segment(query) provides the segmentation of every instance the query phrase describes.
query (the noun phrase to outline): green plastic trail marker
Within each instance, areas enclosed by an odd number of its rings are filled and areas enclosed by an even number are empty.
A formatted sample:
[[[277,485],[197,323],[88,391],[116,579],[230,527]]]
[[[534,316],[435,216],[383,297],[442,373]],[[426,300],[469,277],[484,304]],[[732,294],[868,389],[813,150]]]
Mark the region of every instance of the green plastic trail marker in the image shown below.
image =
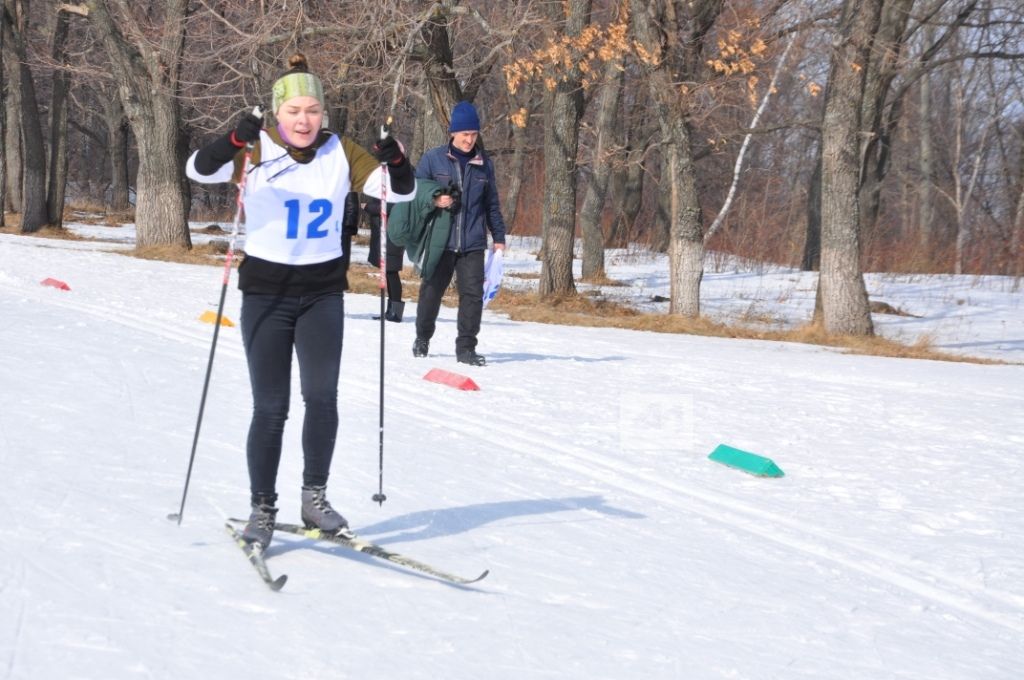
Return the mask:
[[[757,476],[766,477],[783,477],[784,473],[771,459],[752,453],[731,447],[721,443],[709,456],[710,459],[728,466],[733,467]]]

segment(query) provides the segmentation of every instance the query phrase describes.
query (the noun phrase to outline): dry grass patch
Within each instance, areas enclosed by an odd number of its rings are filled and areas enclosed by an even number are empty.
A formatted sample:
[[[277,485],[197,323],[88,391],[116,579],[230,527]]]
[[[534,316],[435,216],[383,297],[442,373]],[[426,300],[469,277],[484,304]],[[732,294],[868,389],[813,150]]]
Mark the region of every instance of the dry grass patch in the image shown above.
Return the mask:
[[[627,286],[626,282],[611,278],[607,274],[602,272],[601,274],[585,277],[580,280],[581,283],[597,286],[620,287]]]
[[[380,295],[379,269],[363,262],[350,264],[347,276],[349,285],[348,292],[356,294]],[[400,273],[402,284],[403,299],[407,301],[414,300],[418,297],[419,285],[419,278],[410,267],[405,267]],[[446,295],[445,300],[451,300]]]
[[[829,335],[820,325],[809,325],[790,330],[771,329],[767,330],[716,322],[702,317],[693,318],[677,315],[644,313],[613,302],[581,296],[552,297],[542,300],[538,294],[505,290],[490,304],[490,308],[507,314],[514,320],[591,327],[610,327],[653,332],[683,334],[713,337],[792,342],[840,348],[854,354],[981,364],[1002,364],[1006,362],[956,355],[935,350],[931,338],[925,335],[911,346],[877,336],[865,337]]]
[[[20,235],[33,237],[75,241],[88,240],[67,229],[48,226],[44,227],[38,231],[31,233],[22,233],[20,227],[20,220],[13,220],[16,224],[11,224],[12,220],[5,218],[6,225],[0,228],[0,233]]]
[[[143,259],[189,264],[208,265],[215,264],[223,259],[215,243],[192,246],[191,250],[180,246],[165,245],[137,248],[133,250],[115,251],[119,254],[136,257]],[[233,266],[237,267],[241,259],[240,253],[236,252]]]
[[[979,364],[990,365],[1007,364],[1002,361],[956,355],[934,349],[934,338],[926,334],[910,345],[905,344],[879,336],[845,336],[828,334],[820,324],[809,324],[798,329],[780,332],[782,336],[774,339],[841,348],[852,354]]]

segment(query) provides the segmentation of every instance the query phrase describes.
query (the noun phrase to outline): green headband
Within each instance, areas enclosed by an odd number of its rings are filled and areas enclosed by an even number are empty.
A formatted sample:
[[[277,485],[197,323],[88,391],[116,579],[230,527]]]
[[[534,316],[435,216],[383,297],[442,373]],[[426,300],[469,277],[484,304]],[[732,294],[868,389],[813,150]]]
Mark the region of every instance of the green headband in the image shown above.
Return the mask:
[[[272,109],[275,114],[283,103],[290,99],[300,96],[309,96],[317,99],[325,108],[325,101],[321,82],[317,76],[307,72],[293,72],[283,76],[274,83],[272,90]]]

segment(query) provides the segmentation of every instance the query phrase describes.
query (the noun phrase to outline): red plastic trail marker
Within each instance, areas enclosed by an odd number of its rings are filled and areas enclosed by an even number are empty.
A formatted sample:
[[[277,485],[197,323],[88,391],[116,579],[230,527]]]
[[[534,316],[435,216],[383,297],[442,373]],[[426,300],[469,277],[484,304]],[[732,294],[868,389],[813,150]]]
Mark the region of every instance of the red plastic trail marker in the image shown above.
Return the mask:
[[[67,283],[53,278],[47,278],[41,281],[41,285],[52,287],[56,288],[61,290],[70,291],[70,288]]]
[[[429,381],[450,386],[462,390],[480,390],[479,386],[470,378],[466,376],[441,369],[434,368],[430,370],[423,379]]]

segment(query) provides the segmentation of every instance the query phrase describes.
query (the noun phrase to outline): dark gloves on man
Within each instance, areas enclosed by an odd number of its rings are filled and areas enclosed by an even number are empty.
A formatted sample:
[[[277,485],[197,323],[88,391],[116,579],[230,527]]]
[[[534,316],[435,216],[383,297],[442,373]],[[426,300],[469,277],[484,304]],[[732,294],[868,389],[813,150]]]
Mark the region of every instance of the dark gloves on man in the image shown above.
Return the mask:
[[[452,183],[444,192],[451,196],[452,200],[451,204],[448,209],[453,215],[458,213],[461,209],[461,201],[462,191],[456,184]]]

